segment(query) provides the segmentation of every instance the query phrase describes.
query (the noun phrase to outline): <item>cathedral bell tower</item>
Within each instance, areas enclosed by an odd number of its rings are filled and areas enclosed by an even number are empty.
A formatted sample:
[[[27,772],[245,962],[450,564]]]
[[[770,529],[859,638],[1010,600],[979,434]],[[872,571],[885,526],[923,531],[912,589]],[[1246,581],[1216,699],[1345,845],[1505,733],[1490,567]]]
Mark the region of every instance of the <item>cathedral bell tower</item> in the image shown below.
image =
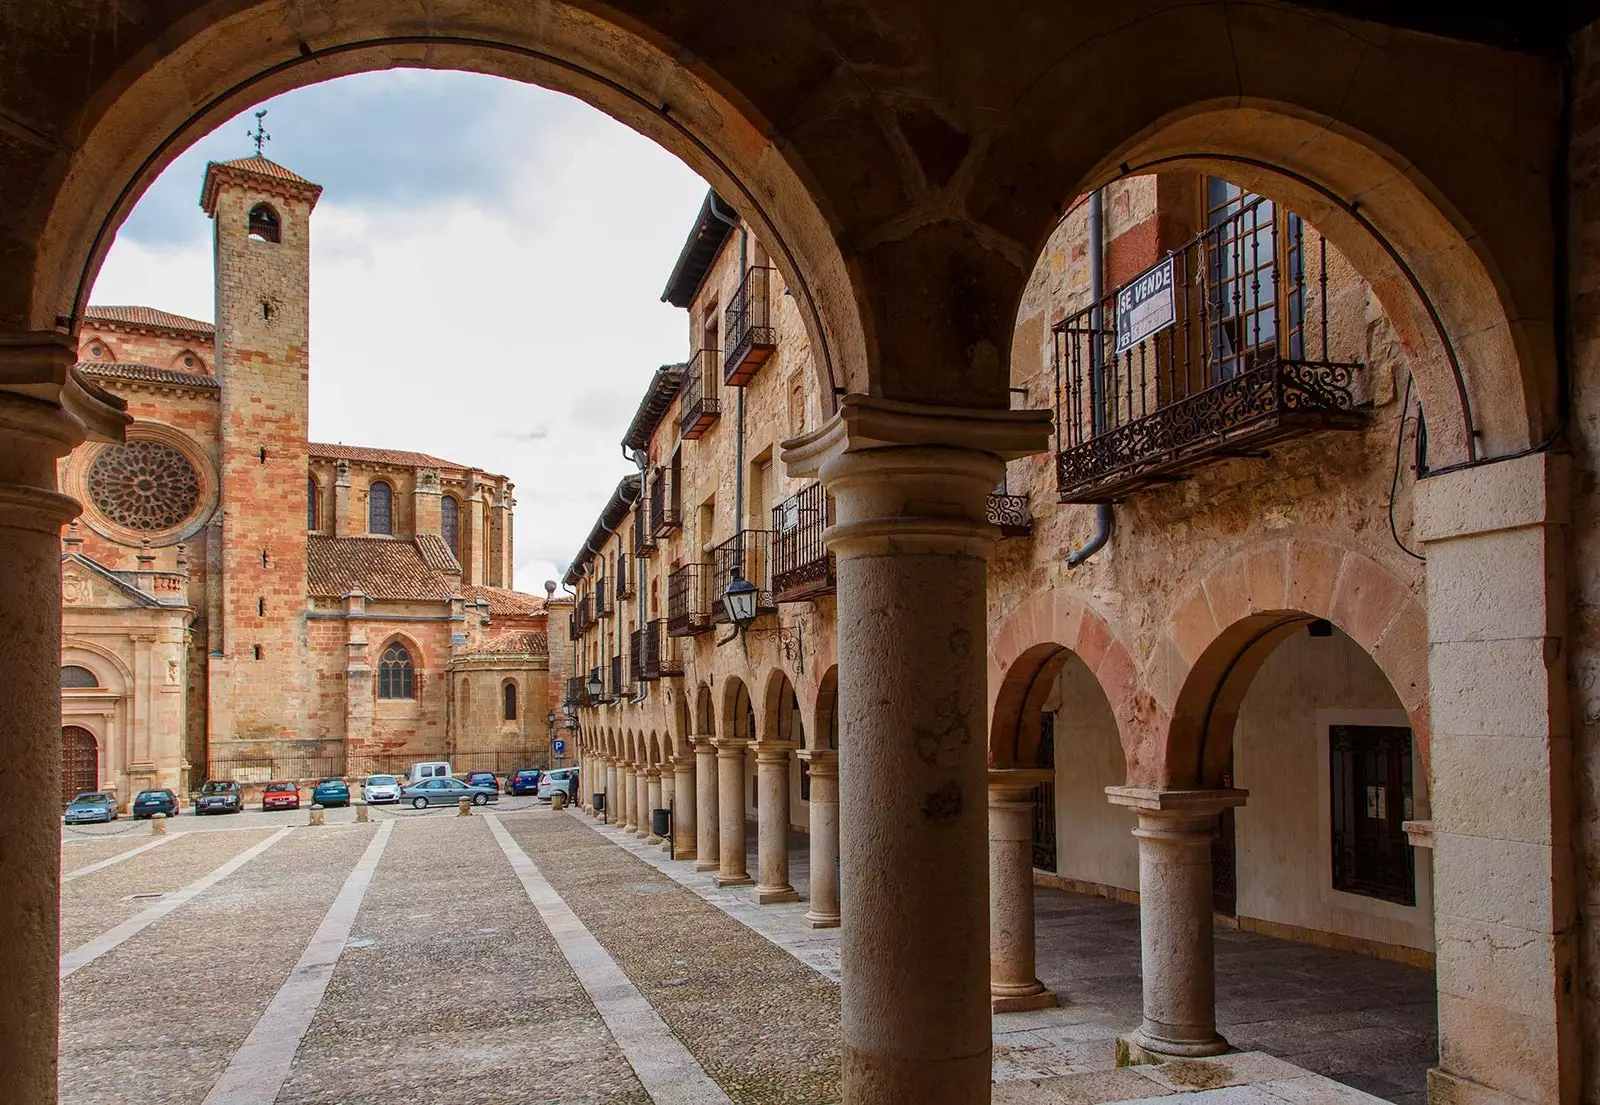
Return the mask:
[[[219,633],[211,639],[209,739],[212,760],[318,753],[307,727],[312,708],[306,625],[306,491],[308,476],[308,348],[310,215],[323,189],[260,155],[208,165],[200,203],[214,225],[216,373],[220,380],[219,471],[222,512]]]

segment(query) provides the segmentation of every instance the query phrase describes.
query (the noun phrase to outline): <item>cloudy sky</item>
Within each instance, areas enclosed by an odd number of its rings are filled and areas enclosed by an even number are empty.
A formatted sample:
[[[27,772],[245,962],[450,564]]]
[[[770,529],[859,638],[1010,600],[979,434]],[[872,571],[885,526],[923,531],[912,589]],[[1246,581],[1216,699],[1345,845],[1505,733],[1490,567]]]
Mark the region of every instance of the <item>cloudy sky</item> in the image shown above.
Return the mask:
[[[564,569],[627,464],[618,442],[655,367],[688,355],[684,314],[658,299],[704,194],[705,184],[670,153],[578,101],[531,86],[470,74],[399,70],[340,79],[267,100],[267,156],[326,187],[313,217],[310,435],[313,440],[420,450],[508,475],[517,485],[515,584],[534,593]],[[209,222],[197,203],[205,162],[249,155],[250,112],[218,128],[167,168],[125,223],[94,288],[93,303],[150,305],[205,320],[214,318]]]

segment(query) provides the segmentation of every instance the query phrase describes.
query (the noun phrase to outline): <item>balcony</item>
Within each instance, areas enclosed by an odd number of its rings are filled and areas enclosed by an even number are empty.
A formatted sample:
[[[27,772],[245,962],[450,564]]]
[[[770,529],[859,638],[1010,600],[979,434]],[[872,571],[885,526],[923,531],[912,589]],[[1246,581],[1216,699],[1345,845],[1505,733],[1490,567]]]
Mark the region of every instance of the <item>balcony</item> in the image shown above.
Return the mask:
[[[716,349],[700,349],[685,368],[680,398],[679,430],[682,438],[697,441],[720,416],[720,404],[718,396],[718,358]]]
[[[633,597],[636,593],[636,572],[627,572],[622,570],[627,561],[625,557],[619,555],[617,561],[618,570],[615,587],[615,597],[618,602]]]
[[[684,666],[679,639],[666,633],[667,625],[664,619],[654,619],[647,624],[647,648],[655,648],[654,656],[658,677],[681,677],[684,673]],[[647,665],[650,654],[647,650]]]
[[[774,507],[771,572],[773,598],[776,603],[805,601],[835,589],[835,559],[822,542],[823,529],[832,522],[831,507],[820,483],[815,483]]]
[[[576,708],[588,705],[584,676],[574,676],[565,678],[565,688],[562,706]]]
[[[650,525],[645,499],[642,495],[634,511],[633,543],[635,558],[643,558],[652,555],[657,547],[656,537],[653,529]]]
[[[606,581],[602,578],[595,579],[593,594],[593,610],[595,623],[601,618],[609,615],[612,611],[611,603],[608,599],[606,588]]]
[[[712,565],[705,563],[684,564],[668,576],[668,605],[667,634],[673,637],[693,636],[710,630],[712,626],[712,604],[711,593]]]
[[[609,680],[607,684],[607,693],[613,702],[627,697],[630,688],[623,683],[623,658],[621,654],[611,657],[609,667]]]
[[[658,619],[649,622],[642,628],[631,633],[631,655],[634,661],[635,681],[656,682],[662,677],[662,621]]]
[[[588,701],[590,705],[595,706],[609,704],[615,700],[615,695],[612,691],[612,687],[605,682],[606,666],[603,664],[592,669],[587,682],[591,683],[598,680],[602,688],[601,693],[597,696],[591,696]]]
[[[1002,538],[1031,537],[1033,533],[1033,524],[1028,496],[1008,494],[1003,487],[988,496],[986,507],[986,521],[1000,528]]]
[[[582,634],[582,628],[578,614],[575,612],[569,616],[569,640],[575,641],[580,639]]]
[[[591,599],[587,597],[580,597],[575,601],[573,613],[571,617],[571,632],[574,640],[579,638],[594,626],[593,607]]]
[[[744,386],[751,380],[776,349],[776,333],[771,315],[770,289],[777,273],[773,268],[754,267],[747,270],[724,314],[724,335],[728,349],[723,363],[725,383],[730,386]]]
[[[757,614],[775,612],[778,608],[773,596],[770,574],[771,562],[771,531],[744,530],[712,549],[711,607],[713,623],[725,623],[729,619],[721,598],[736,571],[758,588]]]
[[[647,646],[645,640],[647,630],[634,630],[629,633],[629,671],[631,681],[636,685],[642,682],[653,681],[659,677],[657,673],[647,674],[646,655]]]
[[[652,535],[658,539],[666,538],[674,531],[681,527],[682,520],[675,487],[669,488],[669,473],[659,469],[650,485],[650,522]]]
[[[1368,418],[1358,394],[1360,363],[1330,359],[1326,251],[1299,218],[1248,194],[1224,218],[1127,285],[1054,327],[1055,363],[1060,398],[1056,412],[1058,492],[1063,503],[1111,502],[1144,488],[1181,479],[1222,458],[1256,455],[1287,439],[1321,431],[1360,429]],[[1316,240],[1316,290],[1307,274],[1307,244]]]

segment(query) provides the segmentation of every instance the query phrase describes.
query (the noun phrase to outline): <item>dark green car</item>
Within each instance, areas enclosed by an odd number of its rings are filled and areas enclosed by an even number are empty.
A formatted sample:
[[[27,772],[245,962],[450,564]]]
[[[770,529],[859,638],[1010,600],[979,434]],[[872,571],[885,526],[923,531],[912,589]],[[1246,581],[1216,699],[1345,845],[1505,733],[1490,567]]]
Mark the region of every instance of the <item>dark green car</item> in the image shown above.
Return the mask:
[[[326,807],[333,806],[348,806],[351,798],[349,787],[342,778],[328,778],[319,781],[313,791],[312,803]]]

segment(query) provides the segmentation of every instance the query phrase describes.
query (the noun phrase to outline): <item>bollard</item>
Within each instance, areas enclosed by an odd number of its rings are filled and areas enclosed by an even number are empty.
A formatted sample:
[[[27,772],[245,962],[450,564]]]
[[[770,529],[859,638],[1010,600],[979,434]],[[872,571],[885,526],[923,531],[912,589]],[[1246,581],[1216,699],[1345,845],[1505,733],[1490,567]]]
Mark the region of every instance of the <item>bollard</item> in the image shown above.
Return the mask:
[[[165,826],[166,816],[164,813],[155,813],[151,819],[152,824],[151,831],[152,835],[165,835],[167,831]]]
[[[472,800],[468,797],[463,797],[458,800],[458,817],[467,817],[472,815]]]
[[[368,808],[368,802],[358,800],[353,803],[356,813],[356,823],[366,823],[369,821]]]
[[[314,804],[310,807],[308,824],[311,826],[320,826],[324,825],[324,807],[319,804]]]
[[[562,810],[565,806],[566,796],[563,791],[557,790],[552,792],[551,799],[551,809],[554,811]]]

